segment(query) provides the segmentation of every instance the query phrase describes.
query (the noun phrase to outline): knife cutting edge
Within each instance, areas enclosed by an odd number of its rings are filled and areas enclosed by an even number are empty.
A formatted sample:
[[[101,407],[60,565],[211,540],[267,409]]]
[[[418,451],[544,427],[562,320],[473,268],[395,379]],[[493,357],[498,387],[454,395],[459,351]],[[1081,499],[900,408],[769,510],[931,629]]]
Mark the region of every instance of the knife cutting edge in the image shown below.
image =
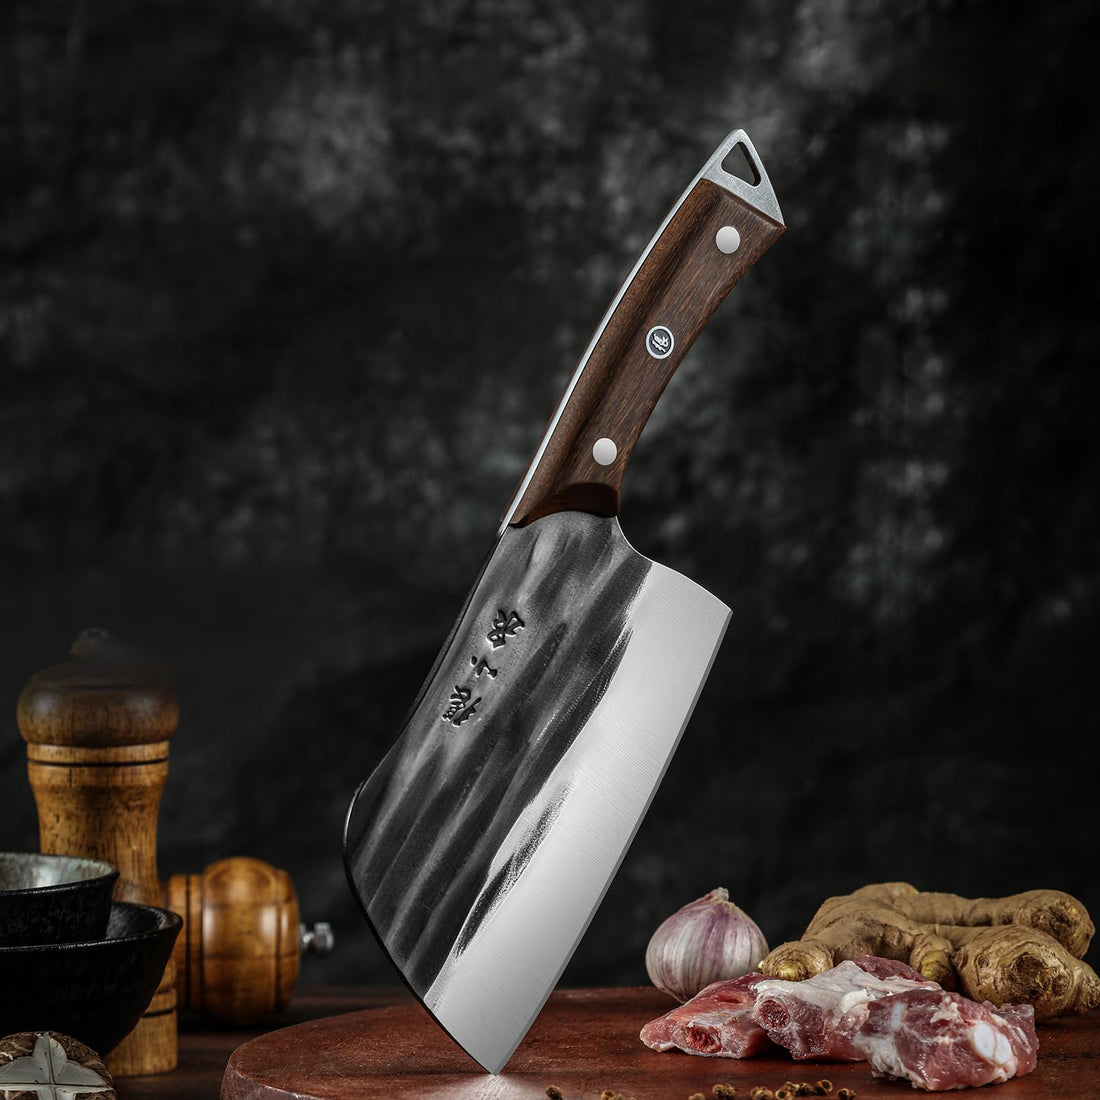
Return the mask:
[[[490,1073],[500,1072],[544,1004],[600,903],[656,791],[704,684],[731,613],[720,600],[684,576],[635,552],[617,521],[624,468],[650,413],[692,342],[727,293],[786,228],[759,156],[743,130],[727,136],[674,205],[630,272],[586,348],[500,526],[496,542],[394,745],[353,797],[345,823],[344,852],[349,881],[375,934],[413,992],[446,1031]],[[722,165],[736,148],[744,154],[754,182],[726,172]]]

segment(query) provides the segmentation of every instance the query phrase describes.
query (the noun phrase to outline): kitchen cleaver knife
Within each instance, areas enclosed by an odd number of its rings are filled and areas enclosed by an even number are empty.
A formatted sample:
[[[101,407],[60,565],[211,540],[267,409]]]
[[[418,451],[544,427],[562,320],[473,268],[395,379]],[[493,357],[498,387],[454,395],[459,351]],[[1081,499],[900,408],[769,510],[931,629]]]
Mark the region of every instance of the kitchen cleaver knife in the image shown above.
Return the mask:
[[[625,854],[681,737],[727,625],[730,609],[696,583],[634,551],[616,520],[625,463],[658,398],[699,331],[731,288],[784,231],[783,218],[763,166],[747,135],[738,129],[724,140],[670,211],[623,284],[587,347],[501,525],[495,544],[393,747],[356,793],[345,820],[344,853],[349,880],[374,932],[416,996],[449,1034],[490,1073],[499,1072],[526,1033],[565,967]],[[752,183],[722,168],[736,149],[749,167]]]

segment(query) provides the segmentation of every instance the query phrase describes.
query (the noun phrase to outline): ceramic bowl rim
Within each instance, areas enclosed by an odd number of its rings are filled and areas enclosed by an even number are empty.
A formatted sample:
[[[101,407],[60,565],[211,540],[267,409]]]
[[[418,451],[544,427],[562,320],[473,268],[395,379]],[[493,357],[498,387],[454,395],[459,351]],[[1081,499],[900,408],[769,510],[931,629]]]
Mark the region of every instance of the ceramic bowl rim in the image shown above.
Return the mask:
[[[131,943],[152,940],[172,930],[179,931],[183,924],[183,918],[174,911],[159,907],[130,902],[112,901],[111,906],[112,913],[116,908],[137,910],[158,915],[157,926],[118,937],[104,936],[98,939],[75,942],[31,945],[0,945],[0,956],[41,952],[65,952],[93,947],[103,948],[109,945]]]
[[[118,868],[106,861],[89,857],[50,853],[38,853],[0,850],[0,860],[5,857],[30,858],[47,862],[66,860],[79,862],[91,868],[97,868],[98,872],[87,877],[72,879],[40,886],[23,886],[7,889],[0,887],[0,900],[21,895],[30,896],[59,893],[67,890],[86,889],[105,880],[117,880],[119,876]]]

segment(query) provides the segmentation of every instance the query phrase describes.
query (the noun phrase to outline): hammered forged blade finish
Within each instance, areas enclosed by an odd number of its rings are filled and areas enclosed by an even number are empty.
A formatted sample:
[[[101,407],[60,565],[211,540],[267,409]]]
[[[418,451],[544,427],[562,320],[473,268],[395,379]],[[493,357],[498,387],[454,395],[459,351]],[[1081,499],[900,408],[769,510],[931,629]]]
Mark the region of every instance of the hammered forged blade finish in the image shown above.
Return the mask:
[[[565,511],[503,532],[401,736],[355,798],[347,822],[345,848],[349,876],[371,924],[414,992],[447,1031],[491,1073],[500,1071],[537,1015],[598,906],[651,800],[689,718],[727,624],[730,609],[689,579],[636,553],[626,540],[616,519]]]

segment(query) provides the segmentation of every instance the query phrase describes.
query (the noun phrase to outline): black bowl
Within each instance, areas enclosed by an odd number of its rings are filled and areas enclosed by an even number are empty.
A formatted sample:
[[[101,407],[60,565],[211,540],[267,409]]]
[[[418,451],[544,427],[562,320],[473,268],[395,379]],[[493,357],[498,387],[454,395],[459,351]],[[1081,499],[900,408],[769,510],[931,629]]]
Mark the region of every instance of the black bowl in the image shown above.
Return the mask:
[[[82,942],[100,938],[104,935],[110,910],[112,892],[119,872],[107,862],[74,856],[0,852],[0,946],[10,946]]]
[[[0,947],[0,1035],[36,1030],[51,1030],[72,1036],[105,1056],[132,1030],[155,993],[183,922],[180,916],[167,910],[128,903],[112,904],[105,938],[93,942],[11,947]]]

